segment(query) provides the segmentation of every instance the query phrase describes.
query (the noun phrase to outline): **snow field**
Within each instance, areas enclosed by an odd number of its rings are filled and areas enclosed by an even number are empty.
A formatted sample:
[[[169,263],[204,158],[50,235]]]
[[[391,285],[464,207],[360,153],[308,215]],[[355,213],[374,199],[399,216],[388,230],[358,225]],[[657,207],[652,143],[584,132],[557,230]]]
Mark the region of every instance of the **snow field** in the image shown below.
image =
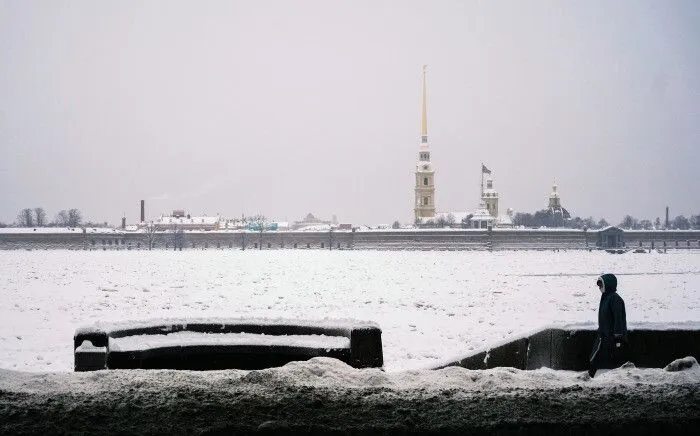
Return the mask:
[[[157,252],[0,251],[0,368],[28,371],[73,371],[72,339],[75,328],[98,321],[116,321],[179,317],[251,317],[311,319],[350,318],[375,321],[382,327],[385,367],[388,372],[429,367],[458,356],[464,356],[513,336],[551,324],[596,323],[599,295],[594,279],[603,272],[617,273],[620,293],[625,300],[629,327],[650,322],[671,323],[700,320],[700,253],[686,251],[615,255],[602,252],[552,251],[492,252],[272,251],[208,251]]]

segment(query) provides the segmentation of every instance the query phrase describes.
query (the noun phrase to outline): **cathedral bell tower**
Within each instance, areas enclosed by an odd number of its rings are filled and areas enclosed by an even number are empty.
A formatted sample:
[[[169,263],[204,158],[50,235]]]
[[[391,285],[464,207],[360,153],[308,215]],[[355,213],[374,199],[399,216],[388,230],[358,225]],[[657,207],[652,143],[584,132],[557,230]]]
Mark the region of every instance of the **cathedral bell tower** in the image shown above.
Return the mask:
[[[552,191],[549,198],[549,208],[552,209],[557,209],[561,208],[561,204],[559,195],[557,191],[558,186],[557,186],[556,182],[554,182],[552,187]]]
[[[430,153],[428,144],[427,123],[427,92],[426,73],[427,65],[423,65],[423,72],[422,99],[421,133],[419,153],[419,160],[416,166],[415,203],[414,211],[416,221],[433,218],[435,217],[435,191],[434,178],[435,172],[430,161]]]
[[[486,188],[482,192],[482,201],[490,215],[497,218],[498,216],[498,203],[499,199],[498,192],[494,189],[493,184],[493,180],[489,173],[489,177],[486,182]]]

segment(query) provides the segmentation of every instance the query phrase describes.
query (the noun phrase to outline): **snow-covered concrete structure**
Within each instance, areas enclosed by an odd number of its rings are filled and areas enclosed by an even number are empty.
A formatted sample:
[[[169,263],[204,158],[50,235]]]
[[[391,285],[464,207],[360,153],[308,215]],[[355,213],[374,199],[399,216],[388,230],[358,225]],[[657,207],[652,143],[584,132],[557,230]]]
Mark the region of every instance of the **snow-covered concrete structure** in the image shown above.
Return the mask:
[[[381,331],[376,323],[349,319],[337,320],[328,319],[316,320],[306,320],[275,318],[183,318],[179,319],[159,319],[111,323],[99,322],[91,326],[78,328],[74,336],[75,371],[90,371],[102,369],[181,369],[198,370],[229,369],[261,369],[321,356],[336,358],[354,367],[361,368],[383,366]]]
[[[590,367],[589,357],[598,332],[596,326],[589,324],[553,326],[508,339],[496,344],[491,344],[484,349],[461,358],[437,365],[437,369],[449,366],[459,366],[470,369],[487,369],[499,367],[512,367],[525,370],[532,370],[544,367],[559,370],[584,371]],[[688,356],[700,357],[700,322],[681,323],[640,323],[628,331],[629,344],[627,358],[637,366],[647,368],[662,368],[672,361]]]

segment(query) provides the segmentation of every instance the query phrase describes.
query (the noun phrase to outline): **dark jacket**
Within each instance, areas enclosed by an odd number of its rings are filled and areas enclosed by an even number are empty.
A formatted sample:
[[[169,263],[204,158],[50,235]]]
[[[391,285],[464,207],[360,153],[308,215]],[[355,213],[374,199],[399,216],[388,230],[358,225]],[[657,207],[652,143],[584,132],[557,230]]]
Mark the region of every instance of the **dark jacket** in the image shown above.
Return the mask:
[[[618,367],[627,361],[628,346],[626,316],[624,302],[617,292],[617,278],[612,274],[604,274],[599,278],[604,284],[604,290],[601,296],[598,315],[598,336],[595,342],[590,356],[591,370],[591,375],[594,375],[597,369]]]

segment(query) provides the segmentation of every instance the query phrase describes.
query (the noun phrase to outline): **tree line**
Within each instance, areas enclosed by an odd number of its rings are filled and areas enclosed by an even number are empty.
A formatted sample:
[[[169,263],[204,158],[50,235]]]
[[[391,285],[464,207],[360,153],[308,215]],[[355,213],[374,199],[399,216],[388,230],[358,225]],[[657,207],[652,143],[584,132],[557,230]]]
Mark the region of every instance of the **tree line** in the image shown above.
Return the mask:
[[[83,224],[83,220],[81,212],[75,208],[59,211],[55,216],[53,221],[49,221],[45,210],[41,207],[26,208],[19,211],[17,218],[14,224],[18,227],[76,227]]]
[[[564,220],[559,214],[553,214],[548,208],[532,213],[516,213],[513,217],[513,225],[530,228],[549,227],[564,227],[578,229],[599,229],[611,225],[603,218],[597,220],[590,216],[586,218],[576,217]],[[48,221],[47,214],[42,207],[20,209],[14,226],[19,227],[77,227],[82,225],[91,226],[102,226],[102,223],[96,224],[90,222],[84,223],[81,212],[75,208],[59,211],[52,221]],[[667,227],[658,216],[653,221],[648,219],[639,219],[627,214],[617,226],[623,229],[628,230],[660,230],[664,229],[687,230],[700,230],[700,215],[691,215],[690,218],[680,215],[669,221]],[[422,225],[428,227],[469,227],[468,222],[471,216],[467,216],[457,225],[455,217],[451,213],[447,217],[441,216],[434,220],[429,221]],[[266,220],[263,215],[248,218],[248,222],[259,223],[260,229]],[[392,228],[399,228],[400,224],[398,220],[393,223]],[[0,222],[0,228],[8,225]]]
[[[663,224],[660,218],[657,216],[653,222],[648,219],[639,219],[627,214],[619,225],[620,228],[631,230],[645,230],[662,229],[685,230],[700,230],[700,215],[691,215],[690,219],[682,215],[677,216],[669,221],[668,226],[664,223]]]
[[[575,217],[565,220],[556,214],[552,214],[549,210],[546,209],[532,213],[516,213],[513,219],[514,226],[522,226],[530,228],[549,227],[564,227],[578,229],[599,229],[604,228],[610,225],[606,219],[602,218],[597,220],[592,217],[583,218],[579,217]],[[691,229],[700,230],[700,215],[692,215],[689,219],[682,214],[669,221],[668,227],[657,216],[653,221],[648,219],[639,219],[627,214],[617,226],[626,230],[661,230],[665,229],[684,230],[689,230]]]
[[[548,209],[544,209],[533,213],[524,213],[518,212],[513,217],[513,225],[531,228],[548,227],[564,227],[578,229],[599,229],[609,226],[608,221],[603,218],[597,220],[591,216],[586,218],[576,217],[568,219],[564,219],[562,215],[558,213],[554,213]]]
[[[513,225],[517,227],[534,228],[544,227],[549,228],[600,229],[607,227],[611,225],[605,218],[596,219],[591,216],[584,218],[578,216],[566,219],[560,213],[556,213],[548,209],[543,209],[533,213],[519,212],[512,215]],[[666,229],[679,230],[700,230],[700,215],[692,215],[688,218],[681,214],[670,221],[667,227],[658,216],[654,221],[647,219],[639,219],[627,214],[617,226],[626,230],[662,230]],[[453,214],[449,214],[445,216],[440,216],[436,219],[423,222],[416,220],[415,227],[453,227],[468,228],[472,215],[467,216],[458,223]],[[397,229],[402,225],[397,220],[392,224],[392,228]]]
[[[416,227],[429,228],[443,228],[447,227],[454,228],[470,228],[470,221],[474,214],[470,214],[465,217],[458,223],[456,217],[451,213],[449,213],[445,216],[441,215],[434,219],[429,219],[423,222],[419,219],[414,220],[414,224]],[[401,225],[399,221],[395,220],[392,225],[392,229],[398,229]]]

